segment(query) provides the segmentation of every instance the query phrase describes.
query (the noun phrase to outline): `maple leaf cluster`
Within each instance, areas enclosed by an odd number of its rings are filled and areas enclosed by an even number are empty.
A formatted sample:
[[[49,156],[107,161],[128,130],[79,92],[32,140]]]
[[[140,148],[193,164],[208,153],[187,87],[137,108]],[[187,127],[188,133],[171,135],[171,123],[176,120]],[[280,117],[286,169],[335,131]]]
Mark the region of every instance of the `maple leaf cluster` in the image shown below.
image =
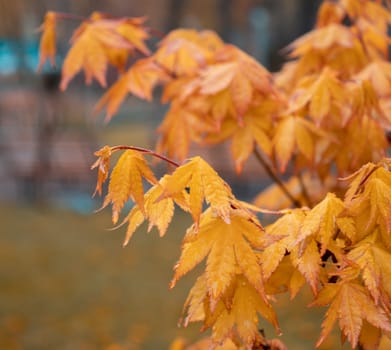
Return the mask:
[[[184,236],[180,256],[174,270],[171,288],[187,273],[203,262],[205,267],[190,291],[184,307],[183,325],[198,321],[213,331],[211,337],[201,342],[200,348],[231,349],[285,349],[279,340],[268,341],[258,330],[260,317],[273,324],[277,334],[281,333],[273,306],[274,295],[289,292],[293,300],[306,284],[314,294],[310,306],[328,306],[317,346],[323,343],[336,324],[353,348],[376,349],[383,338],[391,336],[391,272],[388,262],[391,257],[391,162],[387,155],[388,145],[387,134],[391,129],[391,65],[388,60],[390,11],[381,1],[363,0],[323,1],[314,30],[296,40],[285,49],[289,59],[280,72],[273,74],[237,47],[224,43],[214,32],[177,29],[166,35],[153,52],[145,43],[153,31],[145,25],[145,18],[115,18],[96,12],[82,22],[71,38],[71,47],[64,61],[60,88],[64,90],[79,71],[84,70],[87,84],[94,80],[105,88],[108,66],[116,67],[120,75],[97,104],[96,111],[105,109],[107,121],[115,115],[128,94],[152,101],[156,85],[162,87],[161,101],[170,105],[158,129],[160,138],[154,151],[131,146],[105,146],[95,153],[98,158],[93,167],[99,171],[95,193],[102,194],[104,183],[109,182],[102,207],[111,206],[113,225],[127,225],[124,246],[143,222],[148,222],[148,231],[156,227],[160,236],[165,236],[177,206],[192,216],[193,223]],[[191,143],[210,145],[228,141],[236,172],[240,172],[253,152],[275,183],[257,196],[252,204],[238,200],[227,183],[200,156],[187,159]],[[42,26],[40,69],[47,60],[55,64],[56,25],[68,15],[48,11]],[[166,161],[174,169],[158,179],[150,166],[146,155]],[[264,229],[256,214],[260,212],[281,216]],[[122,152],[112,171],[110,165],[112,154]],[[294,174],[286,181],[282,181],[279,176],[287,171]],[[174,342],[172,349],[185,349],[182,342]],[[125,204],[130,200],[135,204],[126,214]]]
[[[391,276],[387,261],[391,257],[390,248],[391,216],[391,184],[390,159],[377,164],[370,163],[363,167],[350,178],[350,186],[343,200],[330,193],[319,203],[311,209],[293,209],[265,229],[271,235],[278,235],[285,231],[287,236],[269,246],[261,253],[267,262],[263,267],[263,272],[271,283],[271,287],[277,291],[283,285],[293,298],[305,283],[309,284],[315,297],[310,306],[329,306],[317,345],[320,345],[329,334],[337,320],[345,338],[355,347],[360,343],[366,349],[375,349],[379,344],[382,334],[388,334],[391,329],[390,316],[390,303],[391,291],[388,287],[388,281]]]

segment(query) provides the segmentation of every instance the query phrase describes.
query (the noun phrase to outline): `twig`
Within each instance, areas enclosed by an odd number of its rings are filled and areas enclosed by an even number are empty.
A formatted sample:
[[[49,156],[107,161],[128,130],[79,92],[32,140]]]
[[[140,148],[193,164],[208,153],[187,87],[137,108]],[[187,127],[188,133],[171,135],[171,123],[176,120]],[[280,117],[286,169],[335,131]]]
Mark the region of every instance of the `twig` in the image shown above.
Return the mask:
[[[139,147],[134,146],[119,145],[111,147],[111,151],[113,152],[119,150],[132,150],[148,154],[152,156],[160,159],[176,167],[180,167],[180,164],[166,157],[151,150]]]
[[[301,191],[303,195],[303,196],[307,203],[310,208],[312,208],[312,201],[309,194],[305,184],[304,181],[301,171],[298,175],[298,179],[301,187]]]
[[[167,34],[159,30],[153,28],[149,28],[149,32],[157,37],[161,39],[165,37],[166,35]]]
[[[289,199],[296,208],[300,208],[301,207],[301,203],[296,199],[294,197],[289,191],[285,185],[281,180],[276,173],[268,163],[263,156],[255,146],[254,148],[254,153],[258,161],[260,162],[264,169],[273,181],[278,185],[281,190]]]

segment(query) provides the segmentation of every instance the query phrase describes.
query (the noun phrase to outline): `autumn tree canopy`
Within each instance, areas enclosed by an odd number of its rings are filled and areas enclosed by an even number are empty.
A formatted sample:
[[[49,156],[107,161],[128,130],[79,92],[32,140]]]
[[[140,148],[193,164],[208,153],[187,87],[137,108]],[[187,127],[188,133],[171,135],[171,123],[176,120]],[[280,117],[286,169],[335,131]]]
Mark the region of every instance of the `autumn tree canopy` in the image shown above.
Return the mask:
[[[184,235],[180,254],[170,286],[174,287],[183,276],[205,260],[204,269],[195,282],[185,302],[183,324],[201,321],[203,330],[211,328],[210,338],[202,343],[209,349],[283,349],[284,345],[278,340],[268,340],[259,331],[259,325],[266,321],[273,325],[277,335],[281,332],[273,305],[274,295],[288,292],[293,300],[305,284],[312,290],[311,307],[328,306],[316,346],[321,345],[336,325],[352,348],[377,349],[381,341],[391,336],[391,161],[387,156],[391,123],[391,72],[388,31],[391,19],[388,1],[356,0],[323,1],[319,10],[315,28],[289,45],[285,50],[287,62],[279,72],[272,73],[239,48],[223,42],[215,32],[177,29],[164,36],[156,48],[150,48],[146,41],[156,32],[147,26],[146,18],[116,18],[97,12],[83,19],[70,40],[71,45],[62,67],[61,90],[65,90],[78,73],[83,72],[88,85],[94,80],[107,89],[95,108],[106,113],[106,120],[113,118],[129,94],[150,102],[155,86],[162,86],[161,100],[170,106],[158,128],[159,138],[155,150],[123,145],[105,146],[96,152],[97,195],[106,192],[102,207],[111,206],[113,224],[127,224],[124,245],[128,244],[136,230],[146,220],[149,231],[155,226],[160,236],[165,235],[177,208],[189,213],[194,222]],[[256,196],[252,204],[236,198],[230,187],[208,163],[199,156],[188,159],[190,144],[213,145],[229,141],[233,166],[240,174],[251,154],[255,154],[275,183]],[[48,60],[55,65],[57,24],[73,15],[47,12],[42,27],[39,68]],[[168,163],[167,173],[159,179],[151,167],[151,157]],[[106,78],[108,66],[118,69],[118,80],[108,88]],[[259,220],[260,211],[275,221],[264,228]],[[111,170],[111,156],[118,152],[122,153]],[[124,208],[129,199],[135,204],[127,213]],[[293,175],[284,183],[280,176],[286,172]]]

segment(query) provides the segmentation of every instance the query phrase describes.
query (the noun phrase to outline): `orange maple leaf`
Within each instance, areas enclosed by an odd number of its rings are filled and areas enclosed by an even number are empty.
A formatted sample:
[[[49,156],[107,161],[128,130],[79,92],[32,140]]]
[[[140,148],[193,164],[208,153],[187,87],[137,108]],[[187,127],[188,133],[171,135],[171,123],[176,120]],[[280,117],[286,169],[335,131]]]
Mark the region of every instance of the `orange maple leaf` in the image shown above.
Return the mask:
[[[255,99],[255,94],[259,94],[267,96],[277,96],[277,92],[274,88],[271,74],[263,67],[248,55],[232,45],[225,45],[222,49],[217,52],[214,58],[216,63],[210,65],[200,72],[199,92],[203,95],[215,95],[225,90],[229,90],[229,97],[232,101],[236,113],[236,117],[240,121],[249,108],[253,99]]]
[[[164,236],[170,223],[174,213],[174,203],[178,204],[183,209],[188,210],[188,197],[186,192],[184,191],[171,198],[161,198],[163,194],[163,186],[171,175],[166,175],[161,178],[157,184],[147,191],[144,197],[144,210],[137,204],[133,207],[121,225],[128,222],[128,227],[123,245],[127,245],[137,227],[141,225],[145,220],[149,220],[148,233],[155,225],[158,230],[160,238]]]
[[[186,317],[183,323],[185,327],[191,322],[200,321],[204,321],[204,325],[203,329],[212,328],[211,345],[214,347],[234,337],[239,338],[248,346],[253,346],[258,340],[261,344],[264,340],[258,331],[258,314],[264,318],[274,326],[278,334],[281,334],[276,315],[271,305],[260,296],[258,292],[248,281],[243,275],[239,274],[232,281],[224,297],[224,301],[220,300],[215,307],[211,308],[210,295],[208,288],[206,272],[196,280],[196,282],[189,294],[185,304]]]
[[[128,55],[135,49],[148,53],[145,47],[141,44],[140,31],[146,31],[138,26],[140,20],[122,19],[114,19],[108,18],[97,12],[92,14],[89,20],[84,21],[74,33],[71,39],[72,46],[65,59],[62,70],[62,80],[60,86],[62,90],[66,89],[71,79],[82,69],[84,70],[87,84],[91,83],[94,78],[104,87],[106,86],[106,72],[109,61],[110,62],[122,68],[124,61],[123,53]],[[145,32],[142,40],[148,37]],[[136,32],[132,37],[132,30]]]
[[[329,49],[334,46],[341,46],[347,48],[353,47],[354,35],[351,30],[345,26],[338,24],[333,23],[325,27],[319,28],[308,33],[302,36],[298,39],[292,42],[287,48],[287,50],[292,50],[289,55],[292,57],[297,57],[312,51],[313,50],[325,50]]]
[[[305,217],[304,213],[301,209],[297,209],[288,212],[272,224],[266,227],[266,232],[268,236],[276,237],[276,242],[272,243],[261,252],[262,269],[264,278],[268,279],[277,268],[284,256],[294,248],[301,225]],[[285,235],[282,238],[281,235]]]
[[[230,223],[231,205],[234,200],[234,197],[229,186],[224,181],[210,165],[206,161],[199,157],[192,157],[190,161],[176,169],[164,185],[164,196],[166,197],[175,195],[181,192],[188,187],[189,193],[189,199],[190,211],[197,227],[201,213],[204,199],[210,205],[212,212],[219,216],[225,222]]]
[[[56,44],[56,21],[57,23],[56,12],[48,11],[45,16],[43,24],[41,25],[39,29],[42,33],[41,40],[40,39],[39,58],[38,71],[40,71],[48,58],[52,66],[55,66]]]
[[[378,98],[389,97],[391,96],[391,63],[386,61],[375,61],[365,67],[361,72],[356,75],[356,79],[361,80],[359,81],[369,80],[372,86],[375,91]]]
[[[375,304],[366,290],[359,284],[353,281],[347,281],[338,283],[328,284],[321,290],[311,306],[321,306],[330,305],[323,323],[321,335],[317,343],[317,348],[325,340],[331,331],[335,322],[338,318],[340,328],[351,344],[354,349],[357,345],[362,328],[363,320],[367,321],[374,326],[388,332],[391,331],[391,325],[387,314],[383,308]]]
[[[391,207],[391,173],[388,169],[387,161],[383,166],[372,164],[368,164],[355,173],[349,189],[346,193],[345,201],[349,214],[355,217],[357,227],[361,227],[361,237],[365,236],[373,231],[377,224],[380,230],[380,234],[386,238],[391,230],[391,212],[389,208]],[[385,242],[389,241],[385,238]]]
[[[153,56],[157,63],[178,77],[194,74],[199,68],[206,65],[213,58],[213,54],[217,49],[223,45],[222,41],[214,32],[208,31],[204,31],[198,32],[194,30],[186,29],[179,29],[172,31],[160,42],[159,47],[155,54]]]
[[[294,113],[308,105],[308,110],[309,116],[313,119],[317,126],[321,125],[326,116],[339,110],[346,105],[346,101],[349,99],[346,92],[344,90],[344,86],[337,77],[337,72],[336,72],[326,67],[322,72],[313,82],[310,86],[305,86],[303,91],[298,90],[295,100],[291,101],[289,108],[288,113]],[[343,117],[339,119],[343,121]]]
[[[193,227],[188,230],[184,239],[181,256],[175,267],[175,273],[170,286],[174,287],[177,281],[207,257],[206,278],[208,290],[213,308],[221,298],[238,272],[244,275],[250,284],[264,297],[262,273],[258,259],[253,249],[263,249],[269,242],[265,235],[262,227],[255,217],[242,210],[233,210],[231,214],[231,223],[225,223],[221,217],[214,217],[212,209],[207,209],[201,217],[199,228]]]
[[[110,160],[112,153],[112,149],[108,146],[104,146],[104,147],[94,153],[94,155],[98,156],[98,158],[94,164],[92,165],[91,169],[98,168],[98,173],[96,189],[95,188],[94,196],[97,192],[100,196],[102,193],[102,187],[103,183],[107,180],[109,173],[110,164]]]
[[[110,180],[107,194],[104,200],[102,207],[103,208],[112,203],[112,221],[114,225],[118,221],[119,215],[125,203],[131,198],[139,207],[143,214],[145,213],[144,206],[144,192],[142,180],[145,179],[152,184],[157,183],[157,180],[148,166],[143,156],[138,151],[128,150],[121,155],[110,176]]]
[[[282,116],[279,121],[273,138],[274,152],[281,171],[281,173],[285,171],[289,161],[296,149],[301,154],[305,157],[305,159],[311,163],[313,162],[315,153],[315,147],[316,141],[322,138],[330,140],[330,136],[322,130],[317,128],[313,123],[299,116],[291,115],[289,116]]]
[[[251,107],[245,114],[240,126],[233,118],[228,118],[224,120],[220,130],[216,131],[212,129],[211,133],[205,137],[205,142],[221,142],[221,140],[228,138],[232,138],[231,149],[231,153],[234,160],[237,172],[240,173],[245,163],[256,147],[257,147],[265,154],[270,157],[273,149],[272,141],[273,117],[278,112],[278,102],[271,100],[266,100],[258,106]]]
[[[324,27],[334,23],[336,24],[341,23],[345,14],[345,12],[343,8],[340,3],[327,2],[323,2],[320,6],[318,10],[318,12],[316,24],[316,28]]]
[[[158,83],[170,80],[170,76],[150,58],[141,59],[131,66],[128,71],[117,80],[103,96],[99,101],[95,109],[99,111],[106,106],[106,121],[110,120],[114,114],[118,111],[119,107],[127,95],[130,93],[142,99],[150,101],[152,100],[152,92],[154,88]]]
[[[320,254],[323,255],[328,248],[328,245],[332,239],[338,228],[337,225],[337,218],[345,209],[344,203],[332,193],[328,193],[324,199],[308,212],[301,225],[300,232],[297,238],[297,242],[299,242],[310,236],[318,242],[320,243]]]
[[[161,136],[157,144],[157,152],[162,153],[166,153],[170,158],[174,158],[183,161],[187,157],[191,142],[200,140],[200,135],[214,127],[211,123],[204,119],[201,119],[199,115],[191,111],[180,103],[174,102],[166,114],[163,121],[160,125],[157,130]]]

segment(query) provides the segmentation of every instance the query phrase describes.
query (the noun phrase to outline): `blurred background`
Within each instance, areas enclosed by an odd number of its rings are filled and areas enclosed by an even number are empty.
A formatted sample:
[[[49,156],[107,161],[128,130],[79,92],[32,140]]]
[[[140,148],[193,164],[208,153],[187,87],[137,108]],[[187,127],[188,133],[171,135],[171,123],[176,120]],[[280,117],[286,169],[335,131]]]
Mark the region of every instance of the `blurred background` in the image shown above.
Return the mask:
[[[184,336],[191,341],[198,337],[199,324],[185,330],[177,328],[182,306],[195,275],[185,278],[174,291],[167,291],[173,265],[178,257],[181,238],[191,219],[180,214],[164,239],[159,239],[155,233],[146,236],[144,225],[126,249],[121,248],[124,229],[110,231],[110,215],[107,210],[95,213],[102,200],[91,197],[95,186],[95,173],[89,169],[94,160],[93,152],[104,145],[126,144],[153,148],[156,140],[155,130],[165,110],[159,103],[147,103],[130,96],[111,122],[105,126],[100,116],[94,116],[93,107],[103,92],[96,84],[85,88],[82,76],[74,79],[65,93],[58,92],[59,70],[45,66],[42,72],[37,73],[39,38],[38,28],[46,11],[67,12],[85,16],[96,10],[119,16],[148,16],[148,25],[164,33],[178,27],[215,30],[225,41],[235,44],[253,56],[272,71],[278,70],[284,60],[279,51],[299,35],[311,29],[320,0],[142,0],[11,0],[0,0],[0,331],[0,349],[99,349],[112,350],[135,349],[166,349],[175,337]],[[267,184],[259,164],[250,161],[241,177],[236,176],[225,150],[200,150],[194,146],[193,153],[200,153],[214,164],[219,173],[232,185],[238,198],[250,199]],[[286,334],[283,338],[291,349],[312,349],[319,329],[321,313],[307,317],[299,304],[295,310],[285,298],[278,301],[283,310],[281,322]],[[61,62],[68,48],[67,40],[77,23],[70,21],[60,25],[57,62]],[[274,332],[266,327],[266,336],[275,337]]]

